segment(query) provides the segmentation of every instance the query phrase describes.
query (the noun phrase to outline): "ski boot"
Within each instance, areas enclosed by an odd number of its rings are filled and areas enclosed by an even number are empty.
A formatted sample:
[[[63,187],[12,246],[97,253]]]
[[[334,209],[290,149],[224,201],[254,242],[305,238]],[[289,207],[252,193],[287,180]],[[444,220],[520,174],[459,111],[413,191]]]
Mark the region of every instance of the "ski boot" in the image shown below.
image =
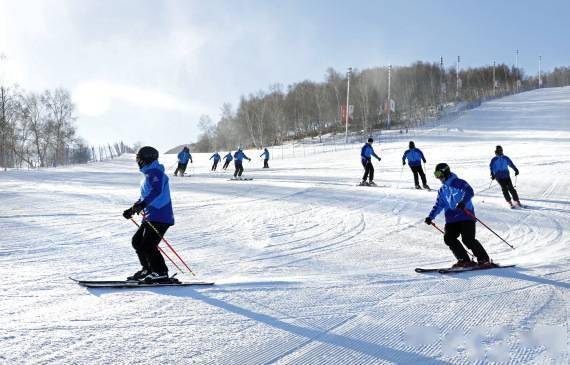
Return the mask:
[[[424,183],[423,188],[427,190],[431,190],[431,189],[426,183],[425,185]]]
[[[147,269],[143,268],[127,278],[128,281],[137,281],[142,279],[146,277],[150,273]]]
[[[450,267],[453,269],[464,268],[468,268],[473,267],[477,265],[476,263],[470,260],[458,260],[455,264]]]
[[[371,181],[367,184],[370,186],[376,187],[377,185],[375,182]]]
[[[369,186],[369,183],[363,180],[363,181],[360,182],[359,186]]]
[[[142,279],[140,281],[146,284],[161,283],[168,283],[170,282],[170,278],[167,273],[164,273],[160,274],[155,272],[151,272]]]
[[[480,268],[486,269],[489,268],[497,267],[497,265],[490,261],[481,261],[483,262],[478,262],[477,266]]]
[[[421,190],[421,189],[420,185],[415,185],[415,189]]]

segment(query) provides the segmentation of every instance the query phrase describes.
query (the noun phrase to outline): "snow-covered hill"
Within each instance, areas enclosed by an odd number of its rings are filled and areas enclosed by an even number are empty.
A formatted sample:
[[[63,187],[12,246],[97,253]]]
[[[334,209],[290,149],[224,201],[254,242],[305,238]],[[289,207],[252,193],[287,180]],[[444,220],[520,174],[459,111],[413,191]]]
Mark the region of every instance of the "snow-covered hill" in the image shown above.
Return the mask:
[[[404,364],[497,362],[568,364],[568,311],[570,280],[570,88],[537,90],[489,102],[465,114],[458,122],[432,130],[414,141],[426,153],[429,185],[440,186],[431,173],[436,163],[444,161],[475,188],[475,213],[517,248],[512,250],[479,224],[478,237],[495,261],[518,267],[445,276],[414,273],[414,267],[446,266],[455,261],[438,231],[422,223],[435,201],[436,193],[412,190],[412,173],[400,161],[408,140],[375,143],[383,161],[375,163],[378,188],[355,187],[362,174],[358,148],[270,162],[271,170],[263,170],[257,156],[244,165],[253,182],[228,182],[229,172],[209,173],[209,155],[196,155],[192,178],[170,178],[176,222],[166,235],[201,279],[216,280],[216,286],[205,288],[160,288],[125,290],[86,290],[66,278],[122,278],[139,268],[129,240],[136,227],[120,215],[137,197],[140,176],[132,155],[110,162],[36,171],[0,172],[0,277],[0,363],[13,364],[31,363],[220,364]],[[488,164],[498,143],[520,168],[516,186],[527,209],[508,210],[497,183],[490,184]],[[174,155],[161,160],[167,168],[174,164]],[[443,227],[442,214],[435,222]]]

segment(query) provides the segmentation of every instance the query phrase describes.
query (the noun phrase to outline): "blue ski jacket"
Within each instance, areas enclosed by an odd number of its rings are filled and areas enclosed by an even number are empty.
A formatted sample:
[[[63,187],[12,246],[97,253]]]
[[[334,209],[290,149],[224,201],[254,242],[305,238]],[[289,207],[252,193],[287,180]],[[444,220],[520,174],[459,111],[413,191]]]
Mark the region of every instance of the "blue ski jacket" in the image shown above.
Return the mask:
[[[240,161],[241,162],[245,157],[245,159],[249,159],[245,154],[243,151],[239,150],[234,154],[234,159],[235,157],[236,161]]]
[[[233,160],[233,158],[231,154],[232,153],[228,153],[228,154],[224,156],[224,160],[225,158],[228,162]]]
[[[143,221],[159,222],[174,225],[174,219],[169,187],[169,180],[167,176],[164,172],[164,166],[155,160],[151,163],[140,168],[141,173],[143,173],[144,177],[141,182],[140,187],[141,195],[139,201],[144,204],[144,216]]]
[[[265,159],[269,160],[269,157],[270,155],[268,150],[264,151],[260,156],[260,157],[264,156],[264,160]]]
[[[413,149],[408,149],[403,155],[402,160],[404,163],[407,158],[410,167],[416,166],[420,166],[422,160],[425,164],[426,161],[422,151],[420,149],[416,148],[411,148]]]
[[[217,153],[213,154],[210,158],[210,160],[213,158],[215,162],[219,161],[221,158],[219,154]]]
[[[474,207],[471,200],[474,195],[474,192],[471,186],[465,181],[459,178],[452,172],[450,177],[444,181],[438,192],[437,200],[429,215],[432,220],[443,210],[445,210],[445,215],[446,223],[451,223],[463,221],[473,221],[474,219],[468,215],[461,209],[456,209],[457,204],[461,202],[465,205],[465,208],[474,215]]]
[[[191,154],[190,153],[185,151],[181,151],[177,156],[178,158],[178,162],[182,164],[187,164],[189,160],[192,160]]]
[[[375,153],[373,148],[371,144],[369,143],[367,143],[362,147],[361,152],[361,160],[364,162],[371,160],[371,156],[373,156],[377,158],[378,159],[380,159]]]
[[[491,175],[497,179],[505,179],[510,177],[509,168],[508,170],[509,165],[515,172],[518,172],[518,169],[510,159],[510,158],[504,155],[495,156],[491,161],[490,166]]]

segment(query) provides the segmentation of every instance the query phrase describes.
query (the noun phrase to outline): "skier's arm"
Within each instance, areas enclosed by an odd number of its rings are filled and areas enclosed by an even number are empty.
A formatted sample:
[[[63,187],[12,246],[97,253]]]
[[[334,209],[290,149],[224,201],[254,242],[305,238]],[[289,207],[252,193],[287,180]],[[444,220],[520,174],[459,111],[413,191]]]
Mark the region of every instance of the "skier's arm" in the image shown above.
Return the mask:
[[[493,181],[495,178],[495,176],[493,170],[493,166],[494,162],[496,159],[496,157],[494,157],[491,161],[489,166],[490,170],[491,178]]]
[[[519,170],[518,169],[514,164],[511,159],[507,157],[508,165],[509,166],[515,171],[515,175],[518,175],[519,174]]]
[[[375,157],[380,161],[382,159],[378,156],[377,156],[373,148],[372,149],[371,154]]]
[[[405,151],[402,157],[402,162],[404,166],[406,164],[406,160],[408,152],[409,151]]]
[[[474,196],[474,192],[471,186],[466,182],[465,182],[462,188],[463,192],[463,197],[461,201],[458,204],[456,208],[463,209],[466,205],[473,197]]]
[[[419,152],[422,160],[425,164],[426,162],[426,160],[422,151],[418,149]]]
[[[191,163],[193,163],[192,155],[190,154],[189,153],[189,158]]]
[[[153,172],[148,172],[146,179],[150,186],[150,191],[147,196],[141,197],[140,202],[145,207],[151,205],[156,198],[162,193],[164,176]]]
[[[435,219],[436,216],[443,210],[445,206],[444,201],[441,190],[438,192],[438,196],[436,202],[428,216],[431,220]]]

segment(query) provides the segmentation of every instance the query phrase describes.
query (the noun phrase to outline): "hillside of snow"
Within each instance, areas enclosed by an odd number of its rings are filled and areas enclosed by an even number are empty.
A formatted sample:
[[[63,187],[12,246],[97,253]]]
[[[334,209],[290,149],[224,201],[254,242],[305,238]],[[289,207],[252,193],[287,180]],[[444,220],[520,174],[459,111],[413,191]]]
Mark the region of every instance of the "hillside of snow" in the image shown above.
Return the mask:
[[[448,275],[414,273],[414,267],[447,267],[455,261],[438,231],[422,223],[435,202],[436,192],[414,191],[411,171],[400,163],[409,139],[380,140],[373,145],[383,160],[375,163],[377,188],[356,187],[363,173],[358,148],[270,160],[271,169],[261,169],[260,151],[246,151],[254,161],[243,164],[251,181],[229,182],[230,172],[209,172],[209,154],[195,154],[191,178],[169,177],[176,222],[165,236],[202,280],[215,280],[216,286],[186,288],[86,289],[69,280],[69,276],[85,279],[124,278],[140,268],[129,240],[137,228],[120,214],[138,198],[140,175],[132,154],[112,161],[65,168],[0,172],[0,278],[0,364],[429,364],[509,363],[514,364],[569,364],[568,325],[570,274],[570,88],[536,90],[487,102],[452,123],[434,128],[413,139],[426,156],[428,183],[435,189],[440,185],[431,172],[437,162],[445,162],[475,189],[474,205],[477,216],[517,249],[512,250],[483,226],[477,225],[477,236],[494,261],[517,267]],[[496,182],[490,183],[488,164],[498,143],[521,171],[515,184],[526,209],[508,209]],[[172,174],[175,156],[166,155],[161,161]],[[442,213],[434,223],[443,228]]]

